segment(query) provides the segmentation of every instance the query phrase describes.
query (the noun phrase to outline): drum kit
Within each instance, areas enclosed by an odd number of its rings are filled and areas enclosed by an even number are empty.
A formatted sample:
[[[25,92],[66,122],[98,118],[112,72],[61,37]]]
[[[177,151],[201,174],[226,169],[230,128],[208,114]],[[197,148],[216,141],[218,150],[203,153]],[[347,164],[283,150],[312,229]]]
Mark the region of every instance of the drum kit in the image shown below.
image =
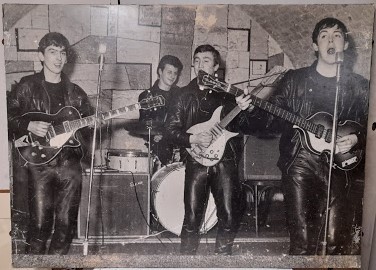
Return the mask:
[[[148,136],[148,152],[143,152],[139,150],[109,149],[107,153],[108,168],[123,171],[129,171],[133,173],[149,173],[151,180],[151,208],[153,218],[167,230],[179,236],[182,228],[184,216],[184,191],[185,165],[181,162],[174,162],[159,169],[153,174],[153,166],[155,158],[150,151],[150,144],[151,136],[157,135],[161,135],[163,131],[163,122],[153,121],[142,121],[138,122],[130,122],[125,124],[125,129],[132,134],[144,136]],[[205,234],[217,224],[216,208],[212,194],[210,193],[206,210],[205,216],[200,229],[200,233]]]

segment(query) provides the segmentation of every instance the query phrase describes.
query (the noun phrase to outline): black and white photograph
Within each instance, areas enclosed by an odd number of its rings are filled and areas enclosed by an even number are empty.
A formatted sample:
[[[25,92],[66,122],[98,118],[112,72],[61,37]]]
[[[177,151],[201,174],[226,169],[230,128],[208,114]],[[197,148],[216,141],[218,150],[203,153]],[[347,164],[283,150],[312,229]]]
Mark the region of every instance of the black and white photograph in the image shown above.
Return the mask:
[[[124,4],[120,2],[112,5],[86,4],[3,4],[3,29],[11,218],[11,250],[13,267],[48,267],[54,269],[95,269],[108,267],[209,268],[360,268],[365,245],[368,253],[373,233],[363,232],[364,215],[366,178],[370,148],[366,149],[369,130],[371,65],[374,27],[375,6],[371,4],[308,4],[304,5],[200,4]]]

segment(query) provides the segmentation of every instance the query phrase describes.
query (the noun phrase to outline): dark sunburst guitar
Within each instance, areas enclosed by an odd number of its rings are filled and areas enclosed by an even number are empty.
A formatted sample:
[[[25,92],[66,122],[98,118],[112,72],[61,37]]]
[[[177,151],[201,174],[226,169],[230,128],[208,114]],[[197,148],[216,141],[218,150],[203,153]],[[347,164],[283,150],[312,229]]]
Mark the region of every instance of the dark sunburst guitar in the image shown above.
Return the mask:
[[[29,134],[15,140],[15,145],[21,157],[28,163],[35,165],[40,165],[45,164],[53,160],[64,147],[78,147],[81,145],[75,136],[76,131],[84,127],[95,124],[95,116],[90,116],[81,118],[80,114],[76,108],[69,106],[61,108],[56,114],[49,114],[38,112],[32,112],[22,115],[21,118],[30,121],[40,121],[47,122],[51,124],[45,136],[44,137],[40,137],[30,132]],[[142,100],[138,103],[99,114],[99,120],[108,120],[118,116],[123,115],[130,111],[142,109],[148,109],[165,105],[165,101],[162,95]]]
[[[303,118],[276,106],[269,102],[254,95],[251,95],[251,104],[287,121],[293,124],[293,127],[297,129],[300,135],[302,144],[304,148],[313,153],[319,155],[324,154],[328,157],[330,154],[332,147],[331,141],[332,133],[333,116],[331,114],[324,112],[319,112],[307,118]],[[365,151],[354,146],[353,149],[345,153],[336,152],[334,155],[334,167],[345,171],[353,169],[359,164]],[[224,91],[233,94],[237,96],[243,93],[243,90],[226,83],[218,81],[214,76],[208,74],[201,70],[198,75],[200,83],[215,91]],[[338,138],[351,134],[357,134],[362,128],[360,124],[354,121],[348,120],[338,124],[337,137]]]

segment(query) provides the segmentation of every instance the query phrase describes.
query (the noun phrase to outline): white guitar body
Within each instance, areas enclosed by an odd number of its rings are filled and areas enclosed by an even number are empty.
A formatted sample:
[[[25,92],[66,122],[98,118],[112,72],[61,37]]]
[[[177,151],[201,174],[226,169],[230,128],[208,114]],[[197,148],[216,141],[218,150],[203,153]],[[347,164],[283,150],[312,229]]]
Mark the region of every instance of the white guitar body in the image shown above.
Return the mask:
[[[214,112],[210,120],[202,123],[197,124],[191,127],[186,132],[192,134],[197,134],[202,132],[207,131],[211,133],[213,137],[211,144],[206,148],[197,144],[192,144],[190,148],[186,148],[190,155],[198,162],[203,165],[208,167],[213,166],[218,163],[221,159],[224,153],[225,147],[228,140],[233,137],[238,135],[238,133],[230,132],[223,128],[217,124],[221,121],[220,117],[223,106],[219,106]]]

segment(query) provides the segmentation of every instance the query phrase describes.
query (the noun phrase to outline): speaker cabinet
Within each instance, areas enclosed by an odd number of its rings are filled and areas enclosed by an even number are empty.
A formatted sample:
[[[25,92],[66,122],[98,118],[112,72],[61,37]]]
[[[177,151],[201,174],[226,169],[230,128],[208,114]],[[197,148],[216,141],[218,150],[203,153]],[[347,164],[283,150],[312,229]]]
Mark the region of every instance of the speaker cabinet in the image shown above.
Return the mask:
[[[276,165],[279,157],[279,137],[267,138],[261,138],[253,136],[244,136],[244,150],[242,159],[243,159],[239,167],[240,169],[239,177],[244,177],[244,180],[280,180],[281,176],[281,173],[279,169]]]
[[[134,174],[122,172],[113,173],[105,172],[101,174],[95,173],[93,178],[90,211],[89,229],[88,238],[122,238],[144,236],[149,234],[150,214],[149,216],[150,202],[150,187],[148,174]],[[88,196],[90,173],[83,174],[83,183],[78,226],[78,238],[85,238],[88,204]]]

